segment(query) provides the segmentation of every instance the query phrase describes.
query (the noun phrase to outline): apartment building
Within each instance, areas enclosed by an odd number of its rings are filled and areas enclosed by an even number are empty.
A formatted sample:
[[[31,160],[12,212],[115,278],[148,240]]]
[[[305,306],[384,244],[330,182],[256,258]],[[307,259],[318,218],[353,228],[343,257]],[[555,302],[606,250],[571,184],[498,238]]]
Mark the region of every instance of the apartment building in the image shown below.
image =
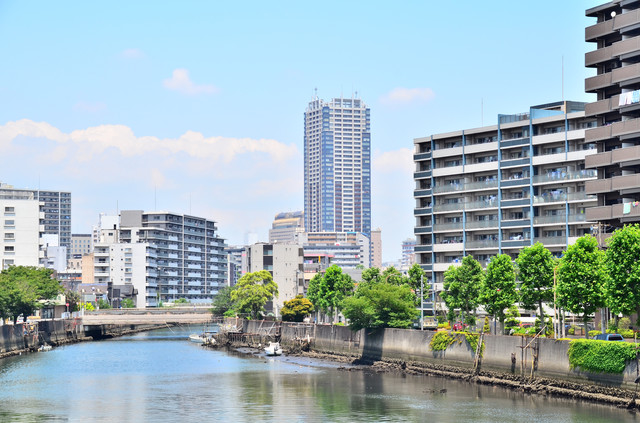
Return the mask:
[[[33,193],[23,192],[14,192],[8,193],[0,191],[0,216],[1,220],[0,243],[0,271],[13,265],[32,266],[42,265],[45,258],[45,254],[42,236],[44,232],[44,213],[42,209],[44,204],[37,200]]]
[[[585,168],[585,159],[596,153],[595,143],[585,140],[585,130],[596,125],[595,118],[585,116],[584,103],[564,101],[531,107],[529,112],[512,115],[499,115],[495,125],[446,133],[415,139],[415,199],[416,234],[415,259],[430,275],[434,295],[422,305],[425,311],[433,311],[438,292],[442,291],[443,275],[450,265],[460,263],[464,255],[472,255],[485,266],[491,257],[500,253],[509,254],[514,260],[522,247],[541,242],[557,256],[579,237],[594,230],[594,222],[588,220],[586,210],[597,203],[596,196],[585,191],[586,183],[596,180],[596,170]]]
[[[243,273],[251,273],[262,270],[269,271],[278,287],[279,295],[264,308],[270,311],[277,315],[283,306],[284,302],[293,299],[299,294],[304,294],[303,251],[301,247],[295,244],[263,243],[257,243],[252,245],[245,247],[246,264],[246,269],[243,269]]]
[[[306,232],[298,235],[297,243],[303,247],[305,256],[328,256],[332,265],[336,265],[340,267],[344,270],[349,269],[354,269],[360,266],[367,268],[371,267],[371,249],[369,237],[362,233],[352,232]]]
[[[218,236],[215,222],[204,218],[167,212],[145,212],[138,210],[127,210],[120,213],[119,227],[102,230],[101,238],[102,242],[94,246],[94,283],[112,283],[118,285],[132,285],[138,292],[137,307],[157,306],[159,302],[170,302],[183,297],[193,303],[210,303],[221,287],[226,286],[227,255],[224,251],[224,240]]]
[[[369,235],[371,230],[371,161],[370,110],[360,98],[334,98],[329,103],[317,98],[309,103],[304,115],[304,211],[305,231],[310,232],[340,232],[349,231],[362,232]]]
[[[585,168],[597,172],[597,180],[589,181],[586,186],[586,193],[597,196],[596,206],[587,210],[587,219],[598,222],[598,238],[602,245],[611,232],[625,223],[640,222],[640,0],[615,0],[587,10],[586,15],[596,19],[596,23],[585,29],[585,40],[594,44],[595,49],[585,55],[585,66],[596,70],[596,75],[585,79],[585,92],[596,94],[597,100],[585,106],[585,116],[596,120],[598,126],[585,132],[585,141],[597,145],[597,153],[586,158]]]

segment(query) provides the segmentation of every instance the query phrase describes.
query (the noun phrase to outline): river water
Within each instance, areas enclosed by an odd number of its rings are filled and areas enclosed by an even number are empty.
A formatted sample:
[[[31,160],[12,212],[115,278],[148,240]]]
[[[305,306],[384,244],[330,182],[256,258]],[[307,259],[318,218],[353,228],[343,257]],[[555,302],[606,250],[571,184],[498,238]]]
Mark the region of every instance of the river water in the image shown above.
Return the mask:
[[[332,364],[285,356],[271,358],[211,350],[187,341],[188,329],[166,329],[103,341],[82,343],[60,347],[48,352],[31,354],[0,360],[0,422],[107,422],[178,422],[185,423],[214,421],[235,422],[489,422],[635,422],[640,420],[635,414],[611,407],[513,392],[508,390],[433,377],[339,370]]]

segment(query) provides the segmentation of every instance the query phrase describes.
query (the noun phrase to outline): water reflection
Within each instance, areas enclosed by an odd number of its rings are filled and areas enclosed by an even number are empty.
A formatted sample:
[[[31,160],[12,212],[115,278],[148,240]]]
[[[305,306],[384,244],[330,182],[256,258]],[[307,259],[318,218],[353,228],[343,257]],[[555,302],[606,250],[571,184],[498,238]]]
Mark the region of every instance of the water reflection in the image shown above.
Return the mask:
[[[167,329],[106,341],[65,346],[48,352],[0,360],[0,421],[204,421],[315,422],[426,421],[451,422],[572,422],[637,421],[636,415],[610,407],[529,395],[497,388],[438,378],[377,373],[370,371],[346,371],[327,366],[309,367],[306,360],[287,357],[269,358],[262,356],[250,356],[205,349],[186,340],[190,330]]]

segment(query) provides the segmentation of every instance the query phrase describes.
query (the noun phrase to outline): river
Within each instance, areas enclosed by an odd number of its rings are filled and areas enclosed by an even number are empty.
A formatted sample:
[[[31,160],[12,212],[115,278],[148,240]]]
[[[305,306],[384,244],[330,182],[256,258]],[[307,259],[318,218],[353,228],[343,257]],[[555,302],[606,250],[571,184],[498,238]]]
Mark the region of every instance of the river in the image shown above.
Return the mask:
[[[272,358],[211,350],[187,341],[189,330],[173,328],[149,332],[102,341],[81,343],[60,347],[47,352],[24,355],[0,360],[0,422],[178,422],[185,423],[215,421],[234,422],[500,422],[635,422],[640,420],[635,414],[607,406],[527,394],[436,377],[339,370],[336,365],[285,356]]]

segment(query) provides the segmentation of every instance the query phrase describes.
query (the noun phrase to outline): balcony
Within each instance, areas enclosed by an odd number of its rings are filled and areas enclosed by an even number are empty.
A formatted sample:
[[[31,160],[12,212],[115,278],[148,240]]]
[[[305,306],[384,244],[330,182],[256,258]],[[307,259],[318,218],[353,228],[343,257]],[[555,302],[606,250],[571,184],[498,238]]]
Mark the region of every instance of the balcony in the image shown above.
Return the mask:
[[[640,146],[634,146],[632,147],[626,147],[618,149],[611,151],[611,164],[622,163],[634,161],[640,161]]]
[[[501,207],[503,208],[518,207],[529,206],[530,204],[530,197],[525,197],[523,198],[502,200],[501,203]]]
[[[612,75],[611,82],[616,83],[621,86],[625,86],[629,84],[634,83],[640,76],[640,63],[636,63],[638,64],[629,65],[621,67],[622,68],[613,69],[611,73]]]
[[[461,242],[450,242],[448,243],[441,243],[433,244],[433,251],[436,252],[462,252],[464,248],[464,244]]]
[[[421,226],[419,227],[415,227],[414,230],[414,234],[427,234],[432,233],[432,226]]]
[[[430,189],[418,189],[414,190],[414,198],[417,198],[431,196],[432,194],[432,190]]]
[[[607,166],[612,164],[612,151],[609,151],[590,155],[585,158],[585,167],[588,169],[592,169],[594,168]]]
[[[530,158],[517,158],[519,159],[502,160],[500,163],[500,167],[503,168],[515,167],[522,166],[526,166],[530,165],[531,161]]]
[[[533,185],[548,183],[552,183],[560,181],[579,180],[593,178],[597,177],[596,171],[591,169],[574,172],[556,172],[558,171],[551,172],[541,175],[535,175],[533,178]]]
[[[621,191],[622,194],[626,194],[630,192],[638,192],[640,189],[640,174],[633,174],[629,175],[626,175],[614,177],[611,180],[611,186],[612,190],[616,191]]]
[[[561,236],[557,237],[537,237],[535,238],[535,242],[541,242],[545,247],[549,246],[566,245],[567,240],[565,236]]]
[[[595,41],[596,39],[612,33],[614,32],[614,19],[610,19],[585,28],[585,41]]]
[[[433,211],[436,212],[456,211],[460,211],[464,209],[464,204],[463,202],[459,202],[457,203],[451,203],[437,204],[433,207]]]
[[[491,200],[483,200],[464,203],[464,210],[482,209],[491,208],[497,208],[498,206],[498,202],[496,197],[495,199]]]
[[[530,137],[525,137],[523,138],[504,140],[500,141],[500,148],[505,148],[512,147],[529,145],[530,141]]]
[[[616,17],[610,20],[613,22],[613,29],[622,31],[620,32],[625,32],[627,27],[631,27],[640,23],[640,9],[636,9],[616,16]],[[605,23],[609,21],[605,21]]]
[[[496,219],[492,220],[487,220],[475,221],[467,222],[465,226],[466,230],[472,229],[476,229],[497,228],[498,226],[498,221],[499,220]]]
[[[601,206],[599,207],[591,207],[586,209],[586,217],[588,221],[601,221],[608,220],[612,219],[612,206]]]
[[[525,227],[529,227],[530,225],[530,220],[527,216],[523,219],[511,220],[504,220],[501,222],[501,226],[503,229],[506,228]]]
[[[612,75],[611,71],[606,73],[591,77],[585,79],[585,92],[590,93],[594,93],[600,89],[606,88],[612,85]]]
[[[521,239],[515,240],[508,239],[510,240],[503,240],[501,244],[502,249],[515,248],[520,248],[531,245],[531,240],[529,239]]]
[[[619,99],[619,95],[612,96],[613,97],[598,101],[586,104],[585,107],[585,116],[595,116],[605,114],[618,109]]]
[[[505,188],[529,185],[530,183],[530,178],[526,177],[527,178],[521,178],[503,179],[501,182],[501,188]]]
[[[461,231],[463,226],[462,222],[457,222],[453,223],[449,223],[435,224],[433,227],[433,232],[444,232],[457,231]]]
[[[432,173],[431,170],[422,170],[424,171],[420,171],[414,172],[414,179],[423,179],[430,178]]]
[[[495,240],[490,240],[486,239],[488,240],[481,240],[467,241],[465,245],[466,249],[497,249],[499,244],[497,239]]]
[[[538,216],[534,217],[533,221],[534,225],[555,224],[565,224],[566,222],[566,218],[565,214],[561,214],[563,215],[545,216]]]
[[[415,216],[430,215],[432,214],[433,210],[431,207],[424,207],[422,208],[418,208],[414,209],[414,214]]]
[[[598,49],[585,54],[585,66],[590,67],[619,57],[623,55],[637,54],[640,53],[640,37],[632,37],[612,44],[608,47]]]
[[[431,152],[425,152],[423,153],[415,153],[413,157],[414,161],[427,160],[431,159]]]
[[[611,184],[611,179],[598,179],[600,180],[586,181],[586,192],[589,194],[593,194],[610,192],[612,191]]]

